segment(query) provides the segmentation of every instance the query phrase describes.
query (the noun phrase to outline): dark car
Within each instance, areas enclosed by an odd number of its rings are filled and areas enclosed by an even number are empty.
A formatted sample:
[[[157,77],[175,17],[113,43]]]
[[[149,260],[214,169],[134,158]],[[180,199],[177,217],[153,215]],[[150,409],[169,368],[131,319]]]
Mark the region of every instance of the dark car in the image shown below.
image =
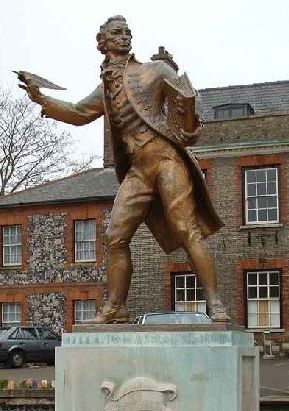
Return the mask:
[[[167,324],[211,324],[211,320],[205,313],[199,312],[180,311],[176,312],[151,313],[149,313],[136,317],[134,324],[146,324],[151,325],[158,324],[156,325]]]
[[[5,328],[0,328],[0,339],[2,335],[9,329],[11,328],[9,327],[3,327]]]
[[[25,362],[45,362],[53,365],[55,357],[55,347],[61,345],[61,337],[48,328],[40,326],[18,326],[16,327],[12,327],[6,330],[0,330],[0,362],[8,364],[14,367],[22,367]]]

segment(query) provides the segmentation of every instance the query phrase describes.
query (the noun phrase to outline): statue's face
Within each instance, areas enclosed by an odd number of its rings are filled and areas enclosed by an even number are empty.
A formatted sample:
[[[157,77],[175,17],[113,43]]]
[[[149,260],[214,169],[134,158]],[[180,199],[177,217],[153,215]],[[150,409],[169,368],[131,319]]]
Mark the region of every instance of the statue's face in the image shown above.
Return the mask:
[[[113,21],[108,24],[106,34],[106,50],[109,52],[113,52],[119,54],[124,54],[129,52],[131,48],[131,39],[132,37],[131,32],[126,23],[122,21]]]

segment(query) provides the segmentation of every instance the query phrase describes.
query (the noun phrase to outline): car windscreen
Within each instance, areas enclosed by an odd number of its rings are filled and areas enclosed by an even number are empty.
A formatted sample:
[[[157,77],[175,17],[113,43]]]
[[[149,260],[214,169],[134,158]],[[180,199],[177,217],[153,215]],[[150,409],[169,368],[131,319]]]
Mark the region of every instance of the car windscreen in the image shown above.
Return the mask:
[[[22,340],[37,340],[38,338],[35,328],[30,327],[25,328],[19,327],[17,331],[17,332],[10,336],[11,339]]]
[[[210,320],[205,314],[199,313],[179,313],[172,313],[156,314],[146,315],[144,323],[147,324],[210,324]]]
[[[1,329],[0,332],[0,340],[7,332],[8,330],[9,332],[9,329]]]

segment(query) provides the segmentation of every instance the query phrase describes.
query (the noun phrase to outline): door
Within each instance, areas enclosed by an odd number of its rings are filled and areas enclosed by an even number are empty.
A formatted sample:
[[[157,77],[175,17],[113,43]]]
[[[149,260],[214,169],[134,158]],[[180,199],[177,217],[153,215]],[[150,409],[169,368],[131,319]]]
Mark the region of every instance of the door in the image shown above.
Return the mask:
[[[59,336],[51,331],[51,330],[43,328],[37,328],[37,330],[40,336],[41,346],[42,359],[45,361],[50,362],[54,362],[55,354],[55,347],[60,345],[61,344]]]
[[[25,356],[27,361],[36,361],[41,358],[40,341],[39,341],[36,329],[33,327],[19,327],[16,333],[13,338],[15,342],[15,345],[19,347],[23,352],[24,350]]]

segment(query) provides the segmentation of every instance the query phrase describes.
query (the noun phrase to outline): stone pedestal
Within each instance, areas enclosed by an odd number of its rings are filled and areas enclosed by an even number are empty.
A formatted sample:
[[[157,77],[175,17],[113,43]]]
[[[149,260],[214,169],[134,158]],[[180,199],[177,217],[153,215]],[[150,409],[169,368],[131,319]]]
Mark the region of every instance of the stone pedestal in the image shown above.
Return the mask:
[[[56,411],[242,411],[257,411],[259,407],[259,374],[258,351],[253,345],[253,336],[243,331],[226,329],[219,326],[140,326],[134,325],[114,326],[91,326],[77,327],[77,332],[63,335],[62,346],[56,349]]]

